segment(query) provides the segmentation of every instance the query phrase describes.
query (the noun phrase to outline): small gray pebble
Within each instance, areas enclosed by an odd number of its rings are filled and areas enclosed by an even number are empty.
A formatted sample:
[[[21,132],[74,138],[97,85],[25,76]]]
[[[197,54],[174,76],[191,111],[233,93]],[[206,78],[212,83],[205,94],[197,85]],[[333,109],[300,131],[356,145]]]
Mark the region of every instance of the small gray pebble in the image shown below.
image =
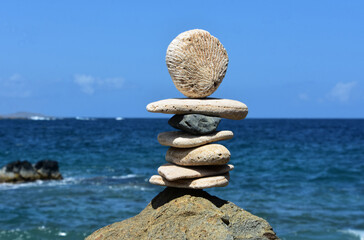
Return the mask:
[[[175,128],[179,129],[186,132],[196,135],[203,135],[215,132],[221,120],[221,118],[217,117],[213,117],[200,114],[187,114],[185,115],[174,115],[170,120],[169,118],[168,124]]]

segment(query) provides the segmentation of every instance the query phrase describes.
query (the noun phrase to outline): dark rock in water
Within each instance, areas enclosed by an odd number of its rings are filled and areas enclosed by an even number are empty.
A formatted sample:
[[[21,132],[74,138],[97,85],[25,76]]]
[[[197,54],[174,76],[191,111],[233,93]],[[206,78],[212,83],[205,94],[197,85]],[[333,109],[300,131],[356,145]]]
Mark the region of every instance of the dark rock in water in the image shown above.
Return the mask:
[[[30,181],[39,179],[40,177],[38,173],[37,173],[35,169],[30,162],[26,161],[23,161],[19,171],[20,177],[26,180],[30,180]]]
[[[37,179],[48,180],[54,179],[57,180],[62,179],[60,172],[59,174],[58,162],[49,160],[44,160],[37,163],[35,167],[28,161],[17,161],[9,163],[0,169],[0,182],[18,183],[39,180]]]
[[[19,173],[14,172],[10,171],[7,171],[7,169],[5,165],[4,167],[0,169],[0,183],[7,182],[16,182],[21,180]]]
[[[86,238],[86,240],[105,240],[128,239],[132,240],[137,239],[141,240],[146,239],[169,239],[173,240],[192,239],[241,240],[275,240],[279,239],[274,232],[271,226],[263,219],[253,215],[232,203],[210,195],[203,190],[183,189],[171,188],[167,187],[164,191],[158,194],[141,213],[129,219],[109,225],[98,230]]]
[[[200,114],[187,114],[185,115],[174,115],[170,120],[169,118],[168,124],[175,128],[179,129],[186,132],[197,135],[201,135],[208,134],[214,132],[217,128],[221,120],[221,118],[202,115]]]
[[[0,182],[18,182],[31,181],[39,179],[39,176],[30,162],[26,161],[18,161],[20,160],[13,162],[9,163],[3,167],[0,171]]]
[[[24,162],[28,162],[26,161],[18,161],[20,160],[13,162],[7,164],[5,167],[6,172],[10,172],[19,173],[21,167],[23,163]]]
[[[58,161],[48,160],[41,160],[35,164],[35,168],[38,173],[40,174],[42,180],[43,179],[62,179],[62,177],[59,171]]]

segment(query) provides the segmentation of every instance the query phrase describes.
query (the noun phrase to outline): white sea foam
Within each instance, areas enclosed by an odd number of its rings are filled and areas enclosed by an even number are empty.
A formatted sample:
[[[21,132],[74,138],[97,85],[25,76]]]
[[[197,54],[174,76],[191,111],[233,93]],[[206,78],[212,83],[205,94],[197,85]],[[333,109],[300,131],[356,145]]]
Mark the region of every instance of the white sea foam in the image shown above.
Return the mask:
[[[348,230],[342,230],[341,232],[352,235],[358,237],[358,239],[363,240],[364,240],[364,230],[346,229]]]
[[[116,116],[115,120],[119,121],[124,119],[121,117],[117,117]]]
[[[97,120],[94,118],[84,117],[80,117],[78,116],[74,118],[77,120],[81,120],[86,121],[93,120]]]
[[[151,186],[146,186],[135,184],[131,184],[133,185],[124,185],[112,186],[108,186],[108,189],[117,191],[124,190],[130,190],[147,191],[154,191],[154,188]]]
[[[115,179],[125,179],[138,177],[138,175],[134,174],[126,174],[128,175],[117,176],[113,176],[110,178]]]
[[[63,232],[59,232],[58,235],[59,236],[67,236],[67,233]]]
[[[33,182],[23,183],[14,184],[12,183],[1,183],[0,186],[0,191],[5,190],[9,190],[26,188],[39,187],[48,187],[66,185],[70,185],[77,184],[81,183],[85,181],[91,180],[94,178],[83,178],[67,177],[62,180],[46,180],[48,181],[38,180]],[[109,177],[112,179],[129,179],[139,177],[139,175],[133,174],[126,174],[128,175],[115,176]],[[101,178],[105,179],[108,177],[102,176],[100,176]]]
[[[43,186],[52,186],[65,185],[74,184],[79,182],[82,181],[82,178],[76,178],[70,177],[68,178],[64,178],[64,179],[60,181],[56,180],[47,180],[49,181],[38,180],[33,182],[23,183],[14,184],[10,183],[4,183],[0,184],[0,191],[3,190],[8,190],[24,188],[36,187]]]
[[[53,118],[48,117],[36,116],[32,116],[27,119],[32,120],[40,121],[39,120],[45,121],[44,120],[48,121],[49,120],[53,120]]]

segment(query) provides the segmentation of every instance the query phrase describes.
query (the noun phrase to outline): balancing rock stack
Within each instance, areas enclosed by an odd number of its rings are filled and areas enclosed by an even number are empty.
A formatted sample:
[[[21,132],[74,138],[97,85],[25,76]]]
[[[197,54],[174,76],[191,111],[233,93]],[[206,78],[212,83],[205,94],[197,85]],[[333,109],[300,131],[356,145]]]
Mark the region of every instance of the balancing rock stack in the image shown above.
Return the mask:
[[[247,106],[239,101],[224,99],[208,98],[218,87],[224,78],[228,64],[228,56],[225,49],[218,39],[212,36],[209,32],[202,30],[191,30],[180,34],[171,42],[167,50],[166,61],[168,70],[177,89],[187,97],[162,100],[148,104],[147,108],[148,112],[175,114],[168,122],[171,126],[181,131],[162,132],[158,136],[159,143],[166,146],[170,146],[165,156],[167,163],[158,168],[159,175],[152,176],[149,181],[153,184],[181,188],[201,189],[215,187],[223,187],[229,184],[229,171],[233,169],[233,165],[229,164],[230,156],[229,150],[221,144],[215,144],[216,141],[231,139],[234,134],[230,131],[216,131],[221,118],[240,120],[245,118],[248,112]]]
[[[251,214],[232,203],[209,194],[202,190],[197,189],[226,186],[229,182],[229,172],[234,167],[229,164],[230,152],[223,146],[214,142],[233,138],[232,131],[216,131],[221,118],[240,120],[245,118],[248,112],[246,105],[235,100],[205,98],[216,90],[224,77],[227,69],[228,59],[226,51],[220,42],[206,31],[200,30],[192,30],[180,34],[168,47],[166,59],[169,72],[178,90],[188,97],[183,99],[170,99],[158,101],[148,105],[147,110],[151,112],[175,114],[168,123],[181,131],[163,132],[158,135],[158,140],[162,145],[170,146],[166,154],[167,163],[158,168],[159,175],[155,175],[150,178],[150,183],[167,187],[152,200],[144,210],[134,217],[109,225],[98,230],[86,238],[86,240],[155,239],[177,240],[188,239],[204,239],[279,240],[272,228],[265,220]]]

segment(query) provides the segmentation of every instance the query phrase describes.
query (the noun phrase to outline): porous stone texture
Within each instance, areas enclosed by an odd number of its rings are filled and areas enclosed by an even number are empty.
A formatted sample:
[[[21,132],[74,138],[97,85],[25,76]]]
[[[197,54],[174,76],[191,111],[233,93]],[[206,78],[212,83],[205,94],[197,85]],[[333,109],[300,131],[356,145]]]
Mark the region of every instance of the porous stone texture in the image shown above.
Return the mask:
[[[243,103],[235,100],[225,99],[208,98],[204,99],[198,99],[175,98],[171,99],[167,99],[154,102],[147,105],[146,109],[150,112],[170,114],[193,114],[191,113],[213,116],[235,120],[239,120],[243,119],[247,116],[248,112],[247,106]]]
[[[233,170],[234,166],[230,164],[228,165],[207,166],[199,167],[184,167],[173,164],[168,163],[163,165],[158,168],[158,173],[164,178],[169,181],[173,181],[181,179],[185,179],[198,178],[209,176],[220,175],[230,171]]]
[[[86,238],[86,240],[149,240],[153,239],[168,240],[274,240],[279,240],[269,223],[263,219],[251,214],[232,203],[211,195],[202,190],[184,189],[180,189],[167,187],[164,191],[158,194],[144,210],[134,217],[109,225],[98,230]]]
[[[202,146],[193,148],[175,148],[173,147],[169,148],[166,154],[166,161],[172,163],[183,166],[193,166],[216,165],[223,165],[228,163],[230,159],[230,153],[228,149],[222,145],[218,144],[210,144]]]
[[[228,56],[225,49],[218,39],[205,30],[196,29],[181,33],[171,42],[167,50],[166,59],[167,68],[176,87],[181,93],[190,98],[203,98],[209,96],[218,88],[224,77],[228,66]]]
[[[168,124],[173,127],[192,134],[197,135],[203,135],[215,132],[221,120],[221,118],[217,117],[213,117],[200,114],[186,114],[184,115],[175,115],[171,118],[169,119]]]
[[[232,131],[220,131],[211,133],[206,135],[200,136],[193,135],[182,131],[171,131],[169,132],[163,132],[158,135],[158,140],[160,144],[166,146],[170,146],[178,148],[190,148],[200,146],[209,143],[218,141],[231,139],[234,136]]]
[[[194,179],[181,179],[173,181],[169,181],[161,176],[159,175],[153,175],[149,180],[150,183],[156,185],[173,187],[180,188],[202,189],[216,187],[224,187],[228,185],[229,181],[229,173],[225,173],[225,174],[218,176],[213,176]]]

